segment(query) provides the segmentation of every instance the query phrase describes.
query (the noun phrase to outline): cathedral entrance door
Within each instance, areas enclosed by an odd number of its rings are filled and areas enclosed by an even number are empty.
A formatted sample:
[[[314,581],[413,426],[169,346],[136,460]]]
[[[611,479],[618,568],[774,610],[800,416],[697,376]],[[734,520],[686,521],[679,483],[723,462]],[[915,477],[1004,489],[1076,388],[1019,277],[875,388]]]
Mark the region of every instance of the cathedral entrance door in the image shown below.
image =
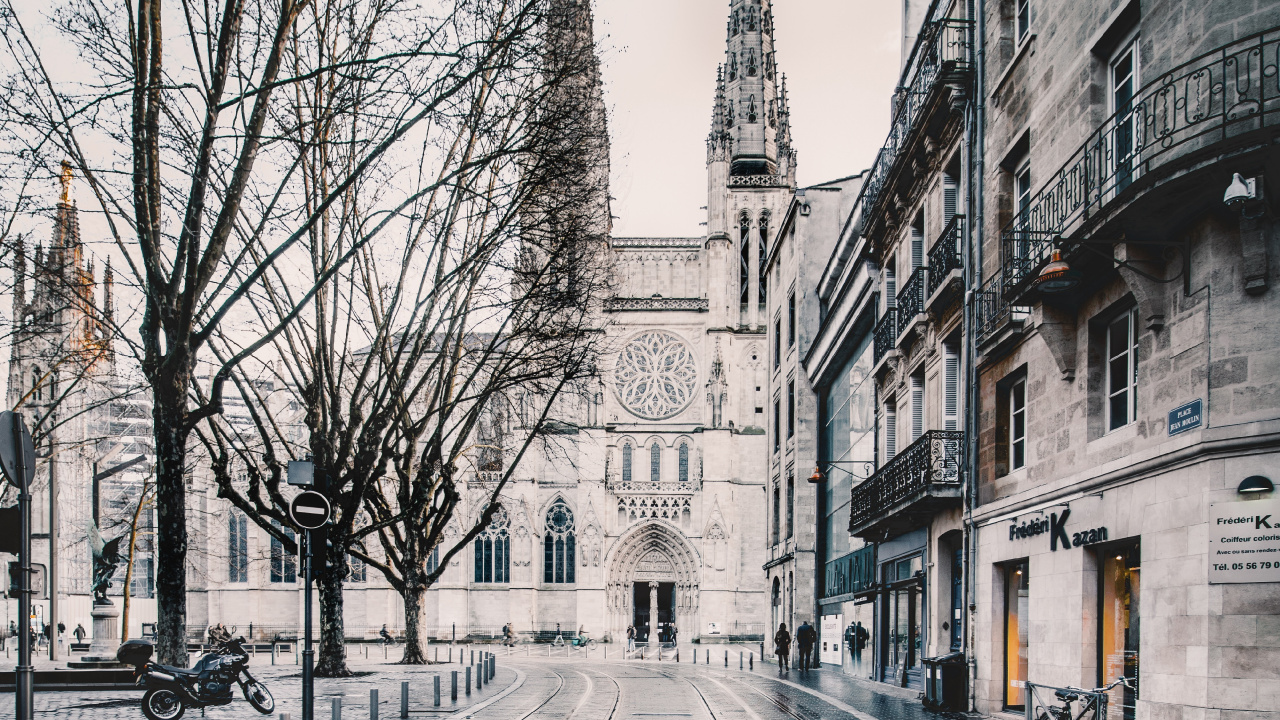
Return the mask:
[[[633,624],[636,630],[636,638],[638,642],[671,642],[671,628],[675,621],[674,611],[675,599],[675,582],[633,582]]]
[[[633,625],[635,629],[637,642],[647,642],[650,632],[650,595],[648,582],[634,582],[633,606],[634,610]]]

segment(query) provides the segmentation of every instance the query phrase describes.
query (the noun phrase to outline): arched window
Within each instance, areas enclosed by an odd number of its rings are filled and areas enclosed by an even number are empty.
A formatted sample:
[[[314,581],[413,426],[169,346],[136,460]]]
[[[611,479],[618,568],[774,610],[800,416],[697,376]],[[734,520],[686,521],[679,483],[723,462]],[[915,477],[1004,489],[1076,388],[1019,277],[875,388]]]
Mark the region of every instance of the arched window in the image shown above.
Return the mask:
[[[738,66],[737,63],[737,55],[734,51],[730,53],[728,72],[728,80],[733,81],[737,79]]]
[[[689,448],[688,443],[683,441],[679,444],[678,453],[678,478],[680,482],[688,482],[689,478]]]
[[[757,122],[757,109],[754,94],[750,94],[748,101],[748,105],[746,114],[748,123],[753,123]]]
[[[747,68],[746,72],[747,76],[754,77],[757,73],[757,57],[754,48],[748,50],[747,62]]]
[[[650,451],[650,478],[652,482],[660,482],[661,478],[661,446],[659,442],[655,440],[651,446]]]
[[[42,392],[40,380],[41,376],[39,367],[32,367],[32,389],[33,399],[36,401],[42,401]]]
[[[475,539],[475,554],[474,583],[510,583],[510,544],[509,531],[510,521],[505,509],[499,505],[484,532]]]
[[[740,302],[744,309],[749,304],[750,234],[750,217],[745,211],[740,216],[740,240],[739,244],[740,254]]]
[[[563,500],[557,500],[548,511],[546,517],[546,533],[544,539],[544,582],[549,584],[556,583],[575,583],[575,539],[573,514]]]
[[[766,302],[767,292],[767,267],[769,235],[769,228],[770,216],[766,210],[761,215],[759,223],[759,282],[758,302],[762,305]]]
[[[622,482],[631,482],[632,478],[633,449],[631,444],[628,442],[623,444],[622,449]]]

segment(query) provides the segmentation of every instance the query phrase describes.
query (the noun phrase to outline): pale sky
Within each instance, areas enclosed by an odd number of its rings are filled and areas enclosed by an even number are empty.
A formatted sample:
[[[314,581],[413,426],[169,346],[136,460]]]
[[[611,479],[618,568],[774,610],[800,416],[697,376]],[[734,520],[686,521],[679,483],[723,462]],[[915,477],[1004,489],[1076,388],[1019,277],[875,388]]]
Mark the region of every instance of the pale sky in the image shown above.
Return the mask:
[[[614,236],[703,236],[706,198],[705,141],[710,125],[717,64],[723,63],[729,0],[594,0],[597,42],[602,46],[603,76],[610,123]],[[794,144],[798,152],[798,183],[805,186],[858,173],[870,164],[888,132],[890,97],[899,77],[901,50],[901,3],[893,0],[773,0],[778,69],[787,76]]]

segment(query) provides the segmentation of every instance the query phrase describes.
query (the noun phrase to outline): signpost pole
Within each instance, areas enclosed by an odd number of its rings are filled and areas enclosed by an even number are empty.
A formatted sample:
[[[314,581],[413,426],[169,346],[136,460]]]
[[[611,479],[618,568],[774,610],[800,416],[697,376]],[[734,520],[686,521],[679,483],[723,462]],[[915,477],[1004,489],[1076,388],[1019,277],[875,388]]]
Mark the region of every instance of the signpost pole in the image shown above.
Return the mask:
[[[31,587],[32,571],[31,558],[32,500],[25,461],[22,415],[14,413],[12,422],[13,446],[16,450],[15,457],[16,483],[19,488],[20,537],[19,624],[19,663],[16,669],[16,720],[32,720],[34,697],[34,669],[32,665],[30,624],[32,591]]]
[[[302,692],[302,720],[314,720],[313,695],[313,672],[314,652],[312,646],[312,575],[311,571],[312,557],[311,539],[312,531],[308,528],[302,533],[303,546],[304,606],[304,642],[302,672],[303,687]]]

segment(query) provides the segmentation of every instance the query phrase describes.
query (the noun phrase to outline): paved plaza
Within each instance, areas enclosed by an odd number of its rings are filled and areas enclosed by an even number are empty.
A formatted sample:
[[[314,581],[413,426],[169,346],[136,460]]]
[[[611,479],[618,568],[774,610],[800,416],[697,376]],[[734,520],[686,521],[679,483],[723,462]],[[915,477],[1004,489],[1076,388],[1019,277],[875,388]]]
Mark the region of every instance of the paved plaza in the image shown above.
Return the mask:
[[[449,717],[491,720],[574,719],[591,720],[686,718],[697,720],[818,720],[852,718],[859,720],[911,720],[944,717],[923,710],[917,694],[825,670],[802,674],[795,670],[780,678],[774,665],[759,663],[758,646],[682,646],[678,663],[669,648],[660,659],[650,652],[622,657],[618,646],[598,646],[590,652],[532,644],[514,649],[498,648],[496,679],[467,695],[461,684],[466,666],[455,662],[408,668],[394,664],[395,647],[384,661],[380,647],[352,649],[351,667],[357,676],[342,680],[316,679],[316,719],[331,720],[335,698],[341,701],[341,717],[350,720],[370,718],[370,690],[378,690],[379,719],[400,718],[401,682],[410,682],[409,717]],[[142,717],[138,704],[141,690],[37,692],[36,718],[111,720]],[[278,702],[273,719],[286,712],[292,720],[300,720],[300,673],[291,654],[278,657],[276,666],[264,654],[250,669],[269,686]],[[207,709],[205,717],[215,719],[259,717],[239,695],[232,705]],[[0,695],[0,717],[12,715],[13,694]],[[442,705],[433,705],[433,675],[442,679]],[[459,672],[459,700],[450,700],[451,674]],[[467,663],[473,646],[461,646]],[[754,670],[745,667],[754,651]],[[739,654],[744,658],[744,669],[738,670]],[[187,717],[201,717],[199,711],[188,711]],[[442,662],[449,648],[441,648]],[[458,650],[448,651],[457,661]],[[691,661],[696,648],[698,664]],[[705,664],[710,649],[711,665]]]

